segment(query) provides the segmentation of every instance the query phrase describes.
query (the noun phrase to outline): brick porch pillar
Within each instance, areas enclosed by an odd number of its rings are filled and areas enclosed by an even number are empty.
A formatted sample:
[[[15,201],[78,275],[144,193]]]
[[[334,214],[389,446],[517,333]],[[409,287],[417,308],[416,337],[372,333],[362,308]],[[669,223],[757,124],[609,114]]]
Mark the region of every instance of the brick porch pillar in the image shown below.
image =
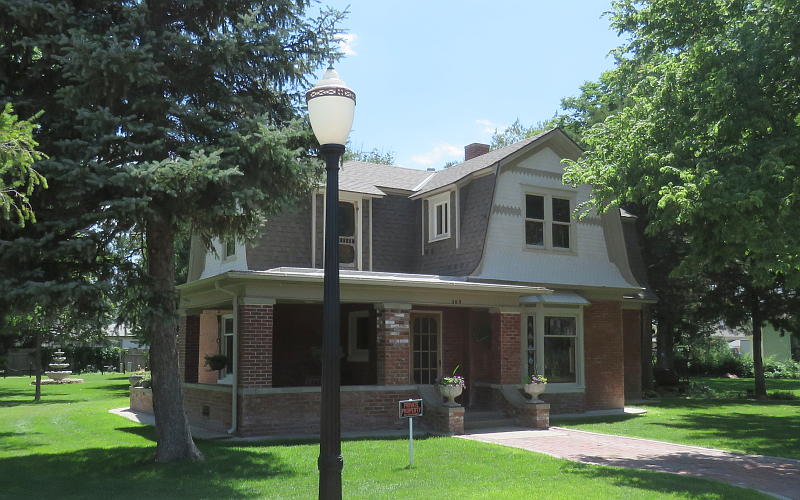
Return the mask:
[[[412,383],[410,363],[411,358],[410,345],[410,304],[377,304],[377,340],[376,344],[377,358],[377,385],[403,385]]]
[[[492,382],[503,384],[518,384],[522,382],[521,360],[520,311],[491,311],[490,316],[492,332],[491,341],[491,366]]]
[[[186,315],[184,319],[183,331],[185,332],[184,338],[184,342],[182,343],[183,351],[179,356],[183,363],[181,371],[184,382],[195,383],[198,381],[199,336],[199,316],[195,315]]]
[[[272,386],[273,350],[273,319],[274,299],[261,299],[243,298],[238,310],[238,387],[243,388],[263,388]]]
[[[584,335],[586,402],[587,410],[624,408],[624,353],[622,307],[621,301],[593,301],[584,311]]]

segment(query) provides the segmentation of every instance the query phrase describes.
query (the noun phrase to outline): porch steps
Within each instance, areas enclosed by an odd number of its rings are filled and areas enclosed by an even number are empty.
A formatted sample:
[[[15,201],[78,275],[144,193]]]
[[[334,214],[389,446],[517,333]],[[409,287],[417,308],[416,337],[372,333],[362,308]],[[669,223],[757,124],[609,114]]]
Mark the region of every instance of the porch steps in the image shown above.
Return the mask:
[[[518,425],[514,419],[507,416],[504,412],[497,410],[466,409],[464,419],[464,427],[465,431],[481,429],[509,427],[514,427]]]

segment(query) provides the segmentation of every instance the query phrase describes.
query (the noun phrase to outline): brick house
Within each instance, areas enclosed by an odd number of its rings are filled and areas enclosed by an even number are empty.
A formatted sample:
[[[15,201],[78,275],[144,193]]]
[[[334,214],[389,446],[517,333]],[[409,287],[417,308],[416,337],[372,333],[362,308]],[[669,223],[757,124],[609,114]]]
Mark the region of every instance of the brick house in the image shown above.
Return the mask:
[[[424,424],[446,432],[461,432],[464,417],[494,412],[546,425],[548,405],[525,406],[518,389],[529,373],[544,373],[551,381],[543,398],[555,414],[622,408],[627,400],[640,398],[643,311],[652,298],[644,285],[632,215],[617,211],[576,220],[572,210],[591,195],[588,187],[573,188],[562,184],[562,158],[576,158],[583,152],[558,128],[495,151],[479,143],[465,147],[465,162],[436,172],[357,162],[344,163],[340,176],[342,430],[398,428],[397,400],[423,396],[430,410]],[[323,269],[324,192],[316,192],[304,202],[269,221],[255,243],[216,242],[216,252],[208,252],[195,240],[191,246],[189,281],[180,287],[182,324],[178,338],[187,414],[192,422],[243,435],[286,435],[318,431]],[[459,365],[468,383],[459,409],[442,407],[430,384]],[[204,356],[219,353],[228,356],[228,367],[220,372],[204,368]]]

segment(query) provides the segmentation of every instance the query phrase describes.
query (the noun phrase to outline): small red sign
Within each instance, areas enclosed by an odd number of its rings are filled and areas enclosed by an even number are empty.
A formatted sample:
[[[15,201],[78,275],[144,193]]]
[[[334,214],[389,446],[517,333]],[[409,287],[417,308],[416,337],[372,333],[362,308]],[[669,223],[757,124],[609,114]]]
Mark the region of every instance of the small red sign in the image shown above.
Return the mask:
[[[399,401],[399,417],[402,418],[418,417],[423,415],[423,399],[410,399],[408,400]]]

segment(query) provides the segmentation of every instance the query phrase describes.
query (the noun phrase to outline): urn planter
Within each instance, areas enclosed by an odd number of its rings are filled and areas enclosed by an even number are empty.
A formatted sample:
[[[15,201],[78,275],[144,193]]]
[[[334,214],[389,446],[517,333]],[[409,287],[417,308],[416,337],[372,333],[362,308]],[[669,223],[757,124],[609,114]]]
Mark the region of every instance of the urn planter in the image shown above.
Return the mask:
[[[531,396],[530,403],[540,403],[542,402],[539,397],[546,389],[547,383],[530,383],[528,384],[524,384],[524,391]]]
[[[439,384],[438,389],[441,395],[448,399],[444,404],[445,406],[452,407],[456,407],[461,406],[453,400],[455,398],[462,394],[464,388],[460,385],[445,385]]]

